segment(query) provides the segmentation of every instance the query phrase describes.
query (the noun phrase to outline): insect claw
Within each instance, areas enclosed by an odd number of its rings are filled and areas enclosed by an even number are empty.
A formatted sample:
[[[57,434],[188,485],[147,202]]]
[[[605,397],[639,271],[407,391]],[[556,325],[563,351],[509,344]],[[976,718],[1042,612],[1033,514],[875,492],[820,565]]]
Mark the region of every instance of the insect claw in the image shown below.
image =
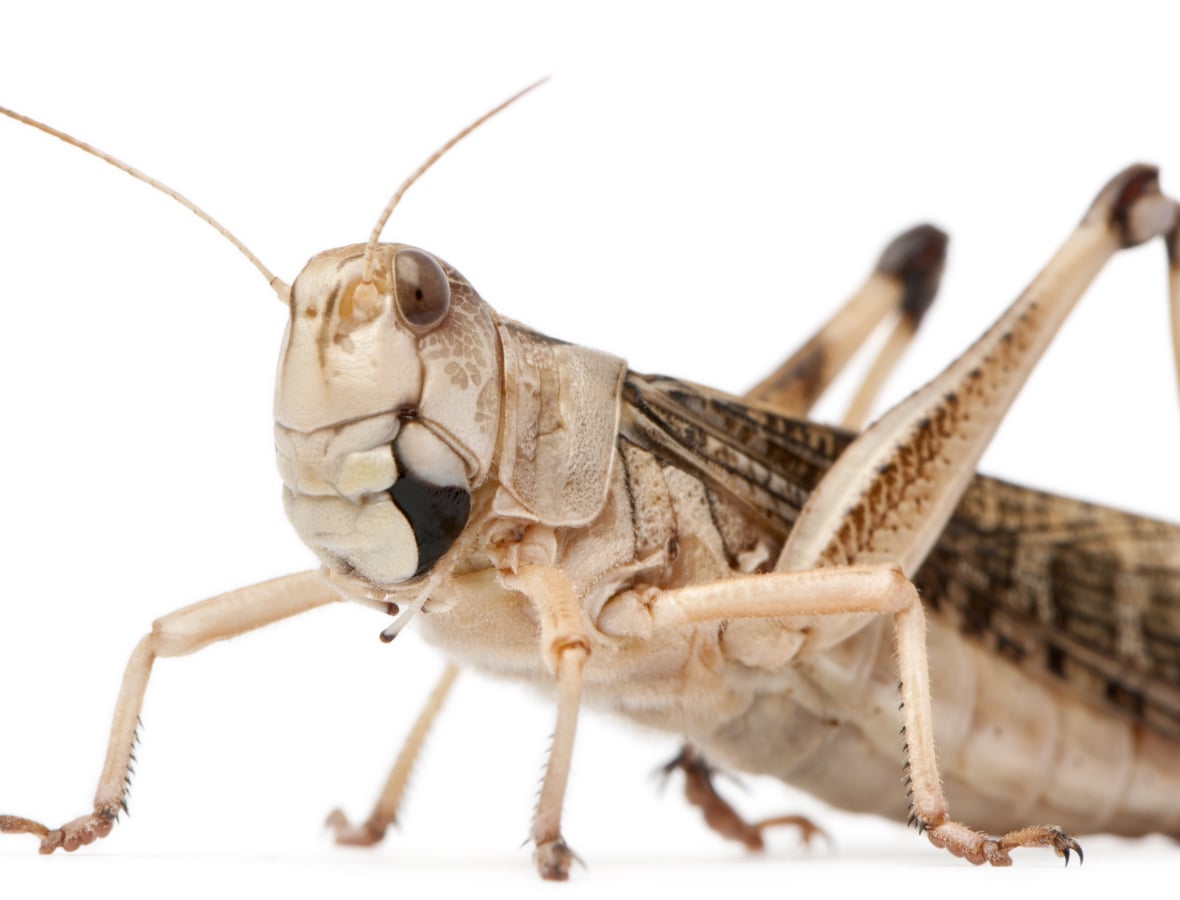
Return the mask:
[[[1057,827],[1054,831],[1055,842],[1053,845],[1059,854],[1064,857],[1065,866],[1068,866],[1071,858],[1071,851],[1077,853],[1079,866],[1084,862],[1084,855],[1080,845],[1075,840]]]
[[[678,768],[684,767],[689,762],[689,751],[687,746],[682,746],[677,755],[657,769],[655,774],[664,776],[664,781],[674,771]]]

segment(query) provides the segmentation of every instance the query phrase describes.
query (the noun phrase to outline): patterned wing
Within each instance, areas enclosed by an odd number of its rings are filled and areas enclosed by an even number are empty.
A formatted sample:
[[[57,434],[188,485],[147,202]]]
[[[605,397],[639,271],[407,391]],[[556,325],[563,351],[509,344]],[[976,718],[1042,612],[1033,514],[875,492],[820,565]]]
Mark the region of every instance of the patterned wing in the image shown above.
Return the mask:
[[[1061,681],[1100,708],[1128,718],[1166,736],[1180,738],[1180,527],[977,475],[970,484],[947,527],[914,579],[928,609],[1003,657],[1043,677]],[[784,417],[719,392],[672,379],[627,373],[621,435],[694,474],[740,505],[780,547],[812,489],[855,435],[838,429]]]
[[[1067,683],[1091,700],[1167,736],[1180,737],[1180,527],[979,476],[970,485],[946,529],[915,578],[925,602],[1005,658]]]

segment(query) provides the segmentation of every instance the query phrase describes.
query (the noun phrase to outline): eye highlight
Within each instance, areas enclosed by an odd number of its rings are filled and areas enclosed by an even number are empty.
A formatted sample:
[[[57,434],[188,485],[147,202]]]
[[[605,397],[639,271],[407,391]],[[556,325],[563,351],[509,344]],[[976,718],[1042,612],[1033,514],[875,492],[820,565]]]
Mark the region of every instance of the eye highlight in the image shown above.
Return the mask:
[[[402,319],[411,330],[420,335],[439,325],[449,310],[451,296],[449,284],[445,273],[439,265],[428,253],[412,248],[398,250],[394,261],[395,279],[395,300]]]

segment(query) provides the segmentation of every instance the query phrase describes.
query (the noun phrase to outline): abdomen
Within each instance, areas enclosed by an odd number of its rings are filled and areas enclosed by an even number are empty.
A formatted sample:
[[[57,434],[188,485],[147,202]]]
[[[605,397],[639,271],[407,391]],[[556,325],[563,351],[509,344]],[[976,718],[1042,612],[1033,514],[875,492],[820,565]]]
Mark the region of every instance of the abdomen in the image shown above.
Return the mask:
[[[1180,744],[1116,716],[1097,710],[1060,685],[1028,675],[1018,667],[986,651],[937,619],[930,619],[928,637],[938,759],[951,816],[975,828],[998,834],[1034,823],[1055,824],[1076,834],[1103,832],[1131,836],[1158,832],[1180,837]],[[756,693],[746,711],[712,732],[691,738],[718,765],[775,776],[840,808],[906,820],[907,814],[902,777],[903,758],[890,621],[881,619],[821,657],[797,660],[790,677],[765,676],[775,689]]]

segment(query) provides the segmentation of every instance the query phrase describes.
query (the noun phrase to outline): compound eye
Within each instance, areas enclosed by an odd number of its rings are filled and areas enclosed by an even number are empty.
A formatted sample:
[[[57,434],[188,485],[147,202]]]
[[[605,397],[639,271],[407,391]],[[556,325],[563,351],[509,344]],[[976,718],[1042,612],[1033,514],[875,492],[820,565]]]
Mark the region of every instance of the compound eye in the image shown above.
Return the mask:
[[[451,294],[447,276],[437,262],[429,255],[421,250],[407,248],[398,251],[395,258],[395,299],[402,319],[413,332],[422,334],[436,327],[445,317],[449,310]]]

